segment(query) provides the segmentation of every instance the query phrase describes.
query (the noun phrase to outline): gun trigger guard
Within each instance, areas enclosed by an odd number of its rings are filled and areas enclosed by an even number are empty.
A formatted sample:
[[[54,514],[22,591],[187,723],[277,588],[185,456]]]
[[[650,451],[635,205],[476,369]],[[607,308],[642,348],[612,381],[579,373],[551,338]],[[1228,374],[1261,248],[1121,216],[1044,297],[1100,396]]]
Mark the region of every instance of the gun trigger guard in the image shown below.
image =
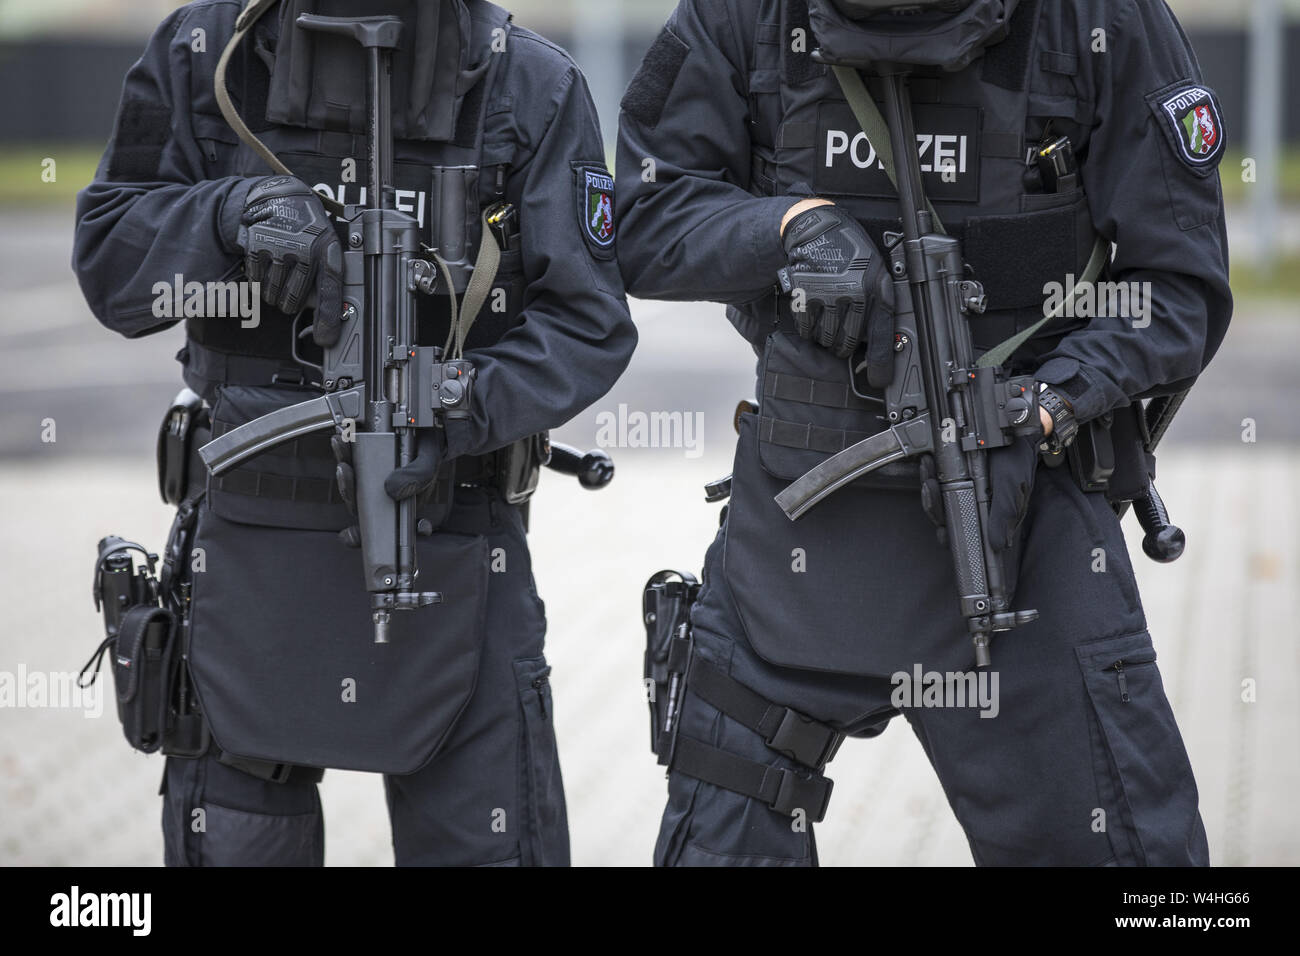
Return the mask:
[[[297,328],[305,312],[305,310],[294,317],[291,329],[293,333],[291,337],[291,354],[294,361],[300,365],[314,370],[324,377],[324,370],[323,365],[312,362],[302,357],[299,351],[298,342],[309,338],[312,328],[310,323],[304,324],[301,330]]]

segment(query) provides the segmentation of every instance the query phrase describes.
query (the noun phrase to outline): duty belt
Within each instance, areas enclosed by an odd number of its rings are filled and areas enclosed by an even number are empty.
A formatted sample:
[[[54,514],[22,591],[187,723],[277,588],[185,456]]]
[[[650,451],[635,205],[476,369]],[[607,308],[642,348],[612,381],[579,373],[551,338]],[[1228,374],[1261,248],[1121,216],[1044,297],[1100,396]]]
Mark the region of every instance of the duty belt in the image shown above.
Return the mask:
[[[278,446],[271,460],[254,459],[252,463],[231,470],[211,480],[213,490],[242,496],[318,504],[343,504],[333,473],[335,462],[328,440],[319,436],[306,436]],[[466,456],[455,460],[457,485],[475,487],[492,485],[496,475],[496,454]],[[292,476],[276,473],[272,460],[283,457],[317,466],[318,476]],[[236,426],[226,423],[214,423],[213,437],[217,437]]]

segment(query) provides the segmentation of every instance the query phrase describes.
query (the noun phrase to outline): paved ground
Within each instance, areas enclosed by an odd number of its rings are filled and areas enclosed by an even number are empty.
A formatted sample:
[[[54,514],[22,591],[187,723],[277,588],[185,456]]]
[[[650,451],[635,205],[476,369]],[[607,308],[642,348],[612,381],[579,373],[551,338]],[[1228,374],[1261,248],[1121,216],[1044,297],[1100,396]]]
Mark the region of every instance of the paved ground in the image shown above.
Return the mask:
[[[1297,332],[1293,310],[1253,305],[1243,311],[1220,359],[1204,379],[1161,457],[1161,490],[1192,542],[1184,560],[1165,568],[1134,557],[1163,672],[1200,782],[1202,806],[1216,863],[1300,864],[1300,823],[1292,808],[1300,783],[1300,644],[1296,644],[1300,565],[1300,426],[1295,425]],[[666,565],[696,568],[716,524],[716,507],[702,502],[701,484],[730,470],[730,408],[752,388],[752,359],[714,307],[636,304],[643,340],[631,370],[611,395],[558,434],[578,445],[593,445],[598,412],[617,409],[705,411],[705,440],[699,458],[678,449],[618,451],[619,478],[598,496],[549,474],[535,508],[533,541],[539,588],[547,602],[560,746],[569,799],[574,863],[636,865],[648,862],[664,794],[664,779],[645,746],[646,719],[640,684],[639,591],[649,573]],[[27,217],[0,232],[0,283],[8,305],[0,326],[0,603],[8,612],[0,644],[0,671],[70,671],[79,668],[102,632],[89,598],[90,563],[96,539],[109,531],[161,544],[171,517],[157,499],[150,459],[158,409],[178,387],[169,335],[129,343],[96,329],[66,277],[66,219]],[[0,709],[0,863],[154,865],[161,859],[156,791],[163,762],[130,752],[111,712],[90,720],[75,709]],[[848,742],[830,769],[837,786],[830,819],[817,830],[825,864],[968,865],[970,852],[919,749],[907,728],[897,725],[877,740]],[[324,785],[331,865],[389,864],[392,859],[378,778],[331,771]],[[1241,421],[1256,420],[1259,441],[1241,442]],[[1256,703],[1240,700],[1244,679],[1256,681]],[[56,442],[40,441],[45,417],[56,423]]]

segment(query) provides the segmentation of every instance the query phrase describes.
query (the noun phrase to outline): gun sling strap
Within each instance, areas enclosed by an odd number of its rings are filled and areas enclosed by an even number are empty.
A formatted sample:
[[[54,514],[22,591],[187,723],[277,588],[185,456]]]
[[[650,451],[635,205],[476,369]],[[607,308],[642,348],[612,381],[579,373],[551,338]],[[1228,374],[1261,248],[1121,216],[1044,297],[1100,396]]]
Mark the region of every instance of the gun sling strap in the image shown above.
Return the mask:
[[[897,188],[896,172],[893,161],[892,138],[887,124],[869,93],[861,76],[856,69],[835,65],[832,70],[856,119],[870,142],[877,145],[877,154],[891,183]],[[1085,287],[1098,279],[1109,257],[1110,243],[1098,235],[1083,274],[1059,304],[1041,319],[987,351],[976,363],[978,367],[995,367],[1004,364],[1016,350],[1051,322],[1061,317]],[[936,231],[945,234],[942,221],[927,197],[926,204]]]
[[[500,264],[500,251],[484,214],[480,244],[473,273],[465,292],[463,302],[457,306],[449,269],[444,261],[435,251],[434,256],[446,281],[451,302],[452,321],[444,354],[449,358],[461,358],[464,342],[490,291]],[[293,172],[252,132],[237,111],[230,96],[226,76],[228,67],[235,50],[264,14],[281,0],[250,0],[237,19],[234,31],[217,64],[214,77],[215,93],[220,111],[237,136],[277,174],[297,178]],[[329,196],[319,195],[323,205],[335,218],[344,219],[345,207]],[[455,354],[449,354],[454,344]]]

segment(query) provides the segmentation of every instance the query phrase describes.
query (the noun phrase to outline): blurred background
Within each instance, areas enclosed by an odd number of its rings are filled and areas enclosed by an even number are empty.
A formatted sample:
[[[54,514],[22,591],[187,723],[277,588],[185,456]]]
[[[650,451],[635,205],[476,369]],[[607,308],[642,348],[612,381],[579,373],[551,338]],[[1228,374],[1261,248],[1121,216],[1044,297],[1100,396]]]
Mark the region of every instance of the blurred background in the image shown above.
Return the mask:
[[[1126,526],[1162,670],[1195,769],[1214,861],[1223,865],[1300,864],[1300,824],[1292,806],[1300,785],[1300,657],[1297,653],[1300,427],[1297,415],[1300,277],[1300,0],[1171,0],[1223,105],[1232,149],[1221,165],[1231,232],[1236,318],[1221,353],[1194,391],[1162,450],[1160,488],[1190,544],[1181,562],[1158,568],[1140,554],[1137,524]],[[157,421],[179,386],[179,329],[129,343],[100,327],[85,307],[69,268],[74,195],[90,179],[111,130],[123,76],[162,17],[179,4],[165,0],[0,0],[0,406],[0,605],[8,610],[0,641],[0,673],[76,671],[103,635],[88,589],[95,542],[109,532],[161,547],[173,515],[158,499],[152,457]],[[703,503],[702,484],[731,471],[734,403],[752,394],[753,357],[716,306],[633,302],[642,342],[628,373],[608,396],[555,435],[583,448],[595,445],[598,415],[627,409],[704,415],[698,448],[612,449],[620,472],[611,487],[594,496],[548,474],[533,507],[533,547],[539,590],[547,602],[559,736],[576,864],[643,865],[649,861],[664,796],[664,778],[649,752],[641,683],[640,589],[652,571],[671,566],[696,571],[717,524],[717,506]],[[109,702],[98,719],[71,708],[0,707],[0,863],[154,865],[161,861],[157,789],[163,761],[128,749]],[[837,783],[829,820],[817,830],[823,863],[845,865],[970,865],[970,853],[919,747],[901,723],[874,741],[848,742],[828,771]],[[611,152],[621,93],[674,3],[664,0],[516,0],[516,20],[566,46],[587,73]],[[330,865],[390,864],[392,857],[379,778],[330,771],[323,786]]]

